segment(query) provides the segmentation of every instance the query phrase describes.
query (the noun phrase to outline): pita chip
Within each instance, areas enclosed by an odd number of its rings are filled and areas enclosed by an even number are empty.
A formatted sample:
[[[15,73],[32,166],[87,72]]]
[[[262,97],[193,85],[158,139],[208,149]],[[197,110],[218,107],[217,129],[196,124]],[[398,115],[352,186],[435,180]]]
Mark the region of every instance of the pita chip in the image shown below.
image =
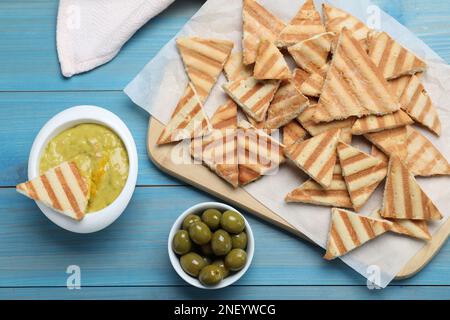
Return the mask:
[[[63,162],[62,164],[49,170],[40,176],[31,180],[16,186],[16,190],[20,193],[47,206],[64,215],[75,220],[83,220],[87,209],[89,197],[89,190],[87,181],[82,176],[77,166],[74,162]]]
[[[300,88],[301,86],[310,75],[309,73],[299,68],[295,68],[293,73],[292,80],[294,84],[300,92]]]
[[[305,81],[300,85],[300,92],[305,95],[311,97],[320,97],[325,80],[323,76],[318,73],[314,73],[309,75]]]
[[[450,175],[450,165],[446,158],[442,154],[430,141],[417,130],[410,126],[406,127],[407,133],[407,156],[405,161],[411,173],[416,176]]]
[[[194,138],[209,134],[212,130],[211,125],[207,116],[203,109],[202,105],[191,83],[189,83],[184,94],[178,103],[169,122],[163,130],[157,142],[160,145],[182,140],[189,138]]]
[[[344,255],[356,248],[388,231],[392,228],[392,223],[388,221],[365,216],[344,209],[332,208],[331,221],[326,250],[325,259],[330,260]]]
[[[260,39],[266,39],[274,43],[285,26],[284,22],[271,13],[257,2],[254,0],[243,0],[243,39],[242,43],[243,51],[243,61],[246,66],[255,62],[257,53],[259,47]]]
[[[384,77],[388,80],[397,78],[406,75],[412,75],[418,72],[426,71],[426,65],[424,61],[402,46],[385,32],[380,32],[373,30],[369,32],[367,40],[368,44],[368,52],[370,57],[375,64],[381,71]]]
[[[352,134],[358,135],[392,129],[412,124],[414,122],[404,111],[400,110],[393,113],[385,115],[380,116],[370,115],[356,120],[352,128]]]
[[[390,158],[386,183],[384,193],[383,205],[380,214],[384,218],[422,220],[438,220],[442,219],[442,215],[429,197],[424,192],[420,187],[413,175],[409,171],[406,165],[402,162],[398,156],[394,154]]]
[[[317,183],[311,179],[308,180],[288,194],[285,199],[286,202],[296,202],[314,204],[324,206],[347,208],[352,208],[352,203],[344,180],[342,174],[340,165],[336,164],[334,169],[332,181],[329,188],[325,189]]]
[[[228,58],[234,45],[231,41],[215,39],[207,39],[196,37],[183,37],[176,40],[178,48],[184,64],[186,72],[196,91],[202,103],[204,103],[214,85],[223,69],[224,65]]]
[[[383,152],[389,156],[396,154],[402,159],[405,159],[407,152],[406,146],[407,138],[407,132],[406,127],[401,127],[394,129],[386,130],[379,132],[366,134],[363,136],[367,139]]]
[[[265,121],[267,110],[280,84],[280,81],[275,80],[261,81],[252,77],[246,79],[229,82],[223,85],[224,90],[243,110],[246,114],[257,122]]]
[[[214,114],[211,119],[211,124],[214,129],[222,130],[223,129],[237,129],[237,106],[232,99],[228,99],[226,103],[219,107]]]
[[[351,35],[350,31],[344,28],[341,32],[337,46],[320,95],[319,103],[324,112],[315,115],[316,122],[326,122],[345,119],[352,116],[361,117],[372,114],[377,115],[382,115],[391,113],[400,110],[400,105],[389,89],[387,81],[383,78],[379,70],[370,59],[355,38]]]
[[[297,117],[302,112],[306,109],[309,103],[308,99],[299,92],[291,80],[282,82],[269,107],[267,115],[267,119],[265,124],[265,128],[270,129],[278,129]]]
[[[304,130],[301,126],[296,120],[292,120],[282,128],[283,136],[282,142],[284,146],[289,146],[294,143],[298,141],[304,141],[308,134],[306,130]]]
[[[382,161],[387,165],[389,161],[389,157],[381,151],[374,145],[372,143],[371,152],[371,156],[372,156]]]
[[[428,226],[426,221],[422,220],[393,219],[385,219],[393,223],[392,227],[390,231],[395,233],[412,237],[424,240],[431,240],[432,236],[429,232]],[[384,219],[380,215],[379,210],[376,210],[372,217],[379,219]]]
[[[437,110],[433,104],[431,99],[418,77],[412,75],[400,99],[402,107],[414,120],[425,127],[438,136],[441,134],[441,124]]]
[[[405,75],[407,76],[402,76],[398,78],[394,79],[388,81],[389,87],[395,98],[396,97],[399,101],[408,84],[411,77],[410,75]],[[416,76],[418,77],[423,73],[417,73]]]
[[[355,211],[359,211],[368,200],[377,187],[386,176],[387,172],[387,164],[381,160],[365,153],[354,147],[340,141],[337,146],[337,151],[345,182]]]
[[[317,73],[324,77],[326,74],[326,70],[325,66],[327,65],[328,59],[331,49],[332,42],[334,35],[333,33],[323,33],[307,39],[287,48],[297,65],[299,67],[312,74]]]
[[[259,80],[278,80],[289,79],[291,76],[290,71],[284,58],[282,54],[276,46],[270,41],[266,39],[262,39],[260,42],[253,73],[254,77]]]
[[[303,5],[294,17],[290,22],[281,32],[275,44],[279,47],[284,47],[292,45],[318,34],[323,33],[326,31],[324,26],[321,20],[320,14],[315,8],[313,0],[306,0]]]
[[[333,129],[304,141],[297,142],[285,148],[285,155],[296,165],[324,188],[330,187],[333,176],[334,167],[336,163],[336,159],[337,155],[336,150],[336,146],[339,139],[340,129]]]
[[[229,81],[237,81],[247,79],[253,75],[253,70],[251,66],[244,65],[243,62],[242,52],[234,52],[236,53],[231,53],[227,61],[224,66],[224,71],[225,75]]]

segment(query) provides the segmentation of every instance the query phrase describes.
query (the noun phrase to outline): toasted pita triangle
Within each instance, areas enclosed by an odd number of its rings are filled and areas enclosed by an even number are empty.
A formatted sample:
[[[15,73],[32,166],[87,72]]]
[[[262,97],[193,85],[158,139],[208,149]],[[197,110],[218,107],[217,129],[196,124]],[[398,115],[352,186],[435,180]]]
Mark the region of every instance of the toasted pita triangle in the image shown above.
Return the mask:
[[[276,43],[278,47],[284,47],[292,45],[297,43],[303,40],[310,38],[315,35],[322,33],[326,31],[321,21],[320,13],[315,8],[313,0],[306,0],[303,5],[294,17],[290,22],[281,32]]]
[[[157,144],[165,144],[189,138],[194,138],[209,134],[212,129],[208,118],[204,111],[201,103],[191,84],[189,83],[184,94],[178,103],[169,122],[163,130],[158,140]]]
[[[252,77],[245,79],[226,83],[223,86],[224,91],[241,107],[246,114],[257,122],[265,121],[267,110],[280,84],[280,81],[274,80],[260,81]]]
[[[410,79],[413,76],[409,75],[405,75],[398,78],[394,79],[388,81],[389,87],[394,96],[399,100],[408,84]],[[421,78],[420,77],[423,73],[418,73],[414,76]]]
[[[298,141],[303,141],[306,137],[308,135],[307,131],[303,129],[299,123],[295,120],[292,120],[282,128],[283,134],[283,145],[288,146]]]
[[[252,76],[253,70],[251,66],[247,66],[243,64],[243,59],[242,52],[234,52],[236,53],[231,53],[227,61],[224,66],[224,71],[225,75],[229,81],[234,81],[243,80],[247,78]]]
[[[361,135],[367,133],[377,132],[385,130],[392,129],[405,126],[413,123],[414,122],[406,113],[401,110],[390,114],[380,116],[370,115],[356,120],[352,128],[352,134],[357,135]]]
[[[309,73],[299,68],[295,68],[293,73],[292,80],[294,84],[299,91],[301,86],[310,75]]]
[[[386,154],[385,154],[374,145],[372,145],[371,150],[371,156],[372,156],[382,161],[387,165],[389,161],[388,155],[387,157]]]
[[[327,4],[322,5],[323,10],[325,25],[327,32],[333,32],[337,35],[345,28],[349,30],[352,34],[355,39],[361,44],[362,48],[366,49],[366,42],[367,36],[370,30],[364,23],[355,17],[348,13],[342,10]]]
[[[314,204],[319,205],[346,208],[352,208],[352,203],[350,199],[344,179],[343,179],[340,165],[336,164],[334,169],[332,181],[329,188],[325,189],[317,183],[311,179],[308,180],[288,194],[285,199],[286,202],[297,202]]]
[[[62,164],[49,170],[40,176],[31,180],[16,186],[16,190],[20,193],[45,205],[66,216],[76,220],[80,220],[84,218],[87,209],[89,197],[89,191],[87,182],[82,176],[77,166],[74,162],[63,162]]]
[[[380,160],[365,153],[354,147],[340,141],[337,146],[337,151],[345,182],[353,204],[355,211],[359,211],[369,198],[381,182],[386,177],[387,171],[387,164]]]
[[[285,148],[285,155],[297,165],[301,169],[324,188],[328,188],[330,185],[332,180],[334,167],[336,163],[336,146],[339,139],[340,129],[333,129],[304,141],[297,142]]]
[[[446,158],[442,154],[429,140],[418,131],[409,125],[407,128],[407,156],[405,162],[407,164],[408,168],[413,175],[420,176],[450,175],[450,165]]]
[[[332,208],[330,228],[327,244],[327,249],[324,258],[330,260],[343,255],[384,233],[388,231],[392,228],[392,223],[388,221],[365,216],[343,209]]]
[[[293,58],[297,65],[297,66],[310,73],[318,73],[324,77],[326,74],[326,66],[331,49],[332,42],[334,35],[333,33],[323,33],[302,41],[292,46],[288,47],[288,51]]]
[[[276,46],[270,41],[266,39],[261,39],[256,59],[253,75],[256,79],[261,80],[280,80],[287,79],[291,77],[290,71],[284,58],[282,54]]]
[[[291,80],[282,82],[269,107],[267,115],[267,119],[265,124],[265,128],[270,129],[278,129],[297,117],[308,105],[308,99],[299,92]]]
[[[401,219],[424,220],[438,220],[442,219],[442,215],[429,197],[424,192],[420,187],[413,175],[409,171],[406,165],[405,165],[396,154],[390,156],[387,178],[384,194],[383,205],[380,215],[385,218]]]
[[[392,227],[390,231],[399,234],[405,235],[416,238],[426,240],[431,240],[431,235],[428,228],[427,222],[423,220],[417,220],[395,219],[385,219],[393,223]],[[376,210],[372,217],[379,219],[384,219],[380,215],[379,210]]]
[[[283,153],[284,147],[281,145],[274,139],[261,130],[257,130],[249,123],[245,121],[240,121],[238,124],[239,129],[238,134],[238,152],[239,174],[239,185],[245,185],[258,179],[265,175],[273,173],[277,170],[279,166],[285,159]]]
[[[403,47],[385,32],[379,32],[373,30],[369,32],[367,40],[368,43],[369,55],[372,60],[380,69],[384,77],[388,80],[397,78],[404,75],[411,75],[420,72],[425,71],[426,67],[425,62]]]
[[[189,38],[178,38],[176,42],[184,64],[186,72],[190,79],[200,99],[201,103],[204,103],[222,70],[230,54],[234,44],[230,41],[214,39],[207,39],[196,37]]]
[[[315,116],[316,122],[328,122],[334,120],[341,120],[353,116],[361,117],[372,114],[377,115],[382,115],[391,113],[400,109],[400,105],[389,89],[387,81],[383,78],[378,69],[370,59],[360,45],[345,27],[341,32],[340,38],[323,86],[319,101],[321,108],[325,111]]]
[[[407,152],[406,146],[407,136],[406,127],[400,127],[395,129],[386,130],[379,132],[366,134],[363,136],[367,139],[387,155],[392,156],[395,152],[401,159],[405,159]]]
[[[284,22],[271,13],[257,2],[254,0],[243,0],[243,44],[242,42],[243,49],[243,61],[246,66],[255,62],[260,40],[261,39],[266,39],[272,42],[275,42],[281,32],[285,27]]]
[[[344,120],[330,122],[320,123],[315,123],[313,119],[316,112],[320,112],[320,109],[316,103],[315,105],[311,105],[304,110],[297,118],[301,125],[313,136],[315,136],[332,129],[341,129],[341,135],[340,139],[346,142],[350,143],[351,139],[351,129],[353,124],[355,120],[353,118],[349,118]]]
[[[311,97],[320,97],[325,80],[325,79],[321,74],[317,73],[312,73],[314,74],[310,74],[300,86],[300,92],[305,95]]]
[[[414,120],[427,128],[432,132],[439,136],[441,133],[441,124],[438,113],[425,89],[417,76],[412,76],[409,81],[400,99],[402,107]]]
[[[211,124],[214,129],[237,129],[237,106],[232,99],[228,99],[226,103],[219,107],[211,118]]]

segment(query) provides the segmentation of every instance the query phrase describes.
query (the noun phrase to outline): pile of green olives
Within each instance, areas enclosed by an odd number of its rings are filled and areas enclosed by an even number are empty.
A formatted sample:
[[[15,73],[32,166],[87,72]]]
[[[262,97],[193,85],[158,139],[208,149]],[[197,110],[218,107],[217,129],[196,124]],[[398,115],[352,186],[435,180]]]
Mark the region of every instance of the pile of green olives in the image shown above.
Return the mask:
[[[183,220],[182,227],[175,235],[172,242],[172,248],[175,253],[180,256],[180,263],[183,270],[191,276],[198,278],[203,285],[210,286],[217,284],[232,273],[240,270],[246,265],[247,259],[247,234],[245,230],[245,222],[243,217],[238,213],[229,209],[223,213],[216,209],[207,209],[200,215],[194,214],[190,214]]]

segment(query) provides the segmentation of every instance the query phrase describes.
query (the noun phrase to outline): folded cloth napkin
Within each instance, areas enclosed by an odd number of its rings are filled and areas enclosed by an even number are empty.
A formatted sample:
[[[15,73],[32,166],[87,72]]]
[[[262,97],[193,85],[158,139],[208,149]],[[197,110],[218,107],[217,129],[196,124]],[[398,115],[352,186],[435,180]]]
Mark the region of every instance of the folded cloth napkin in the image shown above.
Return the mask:
[[[57,21],[57,48],[62,74],[67,77],[90,70],[109,61],[117,55],[121,48],[132,35],[150,19],[168,7],[175,0],[60,0]]]

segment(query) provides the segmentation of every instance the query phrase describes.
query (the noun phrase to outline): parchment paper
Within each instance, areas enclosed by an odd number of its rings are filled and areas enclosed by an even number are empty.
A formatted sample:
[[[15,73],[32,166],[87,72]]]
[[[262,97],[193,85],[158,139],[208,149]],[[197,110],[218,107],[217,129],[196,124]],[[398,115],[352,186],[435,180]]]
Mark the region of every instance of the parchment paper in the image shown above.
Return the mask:
[[[242,8],[242,0],[208,0],[198,12],[193,16],[176,37],[169,42],[160,51],[127,86],[124,91],[133,101],[163,123],[167,123],[188,81],[174,41],[180,35],[195,35],[203,37],[215,37],[235,41],[235,51],[241,50],[242,24],[241,12]],[[422,80],[439,111],[442,124],[442,135],[439,139],[426,131],[418,129],[437,146],[447,159],[450,159],[450,67],[434,52],[411,32],[386,13],[380,10],[379,25],[373,13],[378,9],[368,0],[331,0],[329,1],[315,1],[317,8],[324,2],[346,10],[371,26],[388,32],[392,37],[427,61],[429,67]],[[267,176],[245,188],[253,197],[278,214],[320,246],[325,247],[330,217],[330,208],[301,204],[285,204],[284,199],[286,194],[301,184],[306,178],[299,170],[289,165],[283,165],[277,175]],[[425,242],[393,234],[386,234],[345,255],[342,259],[348,265],[380,287],[385,287],[414,255],[424,246]],[[450,207],[450,177],[434,177],[432,178],[418,178],[419,183],[441,211],[446,219],[430,225],[430,232],[434,233],[447,218]],[[263,5],[287,23],[297,11],[303,0],[259,0]],[[222,75],[213,90],[205,105],[206,112],[210,117],[219,105],[224,102],[226,95],[219,86],[226,80]],[[372,214],[382,203],[383,182],[362,210],[362,214]]]

